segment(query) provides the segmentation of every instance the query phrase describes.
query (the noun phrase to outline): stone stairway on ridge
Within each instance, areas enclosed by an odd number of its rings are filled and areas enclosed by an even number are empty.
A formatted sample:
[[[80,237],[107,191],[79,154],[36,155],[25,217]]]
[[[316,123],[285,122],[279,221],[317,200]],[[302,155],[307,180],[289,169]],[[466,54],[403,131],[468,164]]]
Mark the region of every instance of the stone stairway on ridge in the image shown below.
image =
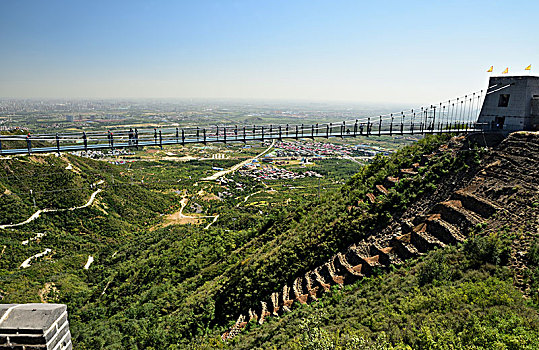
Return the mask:
[[[316,300],[325,292],[329,291],[332,285],[342,286],[353,283],[359,279],[370,276],[377,270],[387,270],[389,266],[402,264],[405,260],[419,256],[435,248],[459,243],[464,241],[469,230],[477,224],[482,222],[498,210],[499,206],[464,189],[453,193],[449,200],[438,203],[423,221],[415,225],[407,221],[401,223],[400,228],[389,234],[370,240],[363,240],[338,253],[323,264],[295,279],[291,286],[283,286],[282,291],[273,293],[269,301],[262,301],[258,309],[248,311],[249,320],[242,314],[230,330],[222,335],[222,340],[230,340],[235,336],[246,326],[248,321],[254,320],[262,324],[265,318],[271,315],[277,316],[285,312],[289,312],[294,302],[305,304]]]

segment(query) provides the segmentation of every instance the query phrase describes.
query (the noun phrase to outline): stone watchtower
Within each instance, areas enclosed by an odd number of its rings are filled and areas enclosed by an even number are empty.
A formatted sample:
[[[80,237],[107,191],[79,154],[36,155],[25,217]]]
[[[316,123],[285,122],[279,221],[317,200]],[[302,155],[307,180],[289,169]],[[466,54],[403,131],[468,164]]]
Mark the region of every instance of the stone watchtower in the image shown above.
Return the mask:
[[[478,123],[483,124],[483,128],[487,130],[502,130],[508,132],[520,130],[537,130],[539,127],[539,76],[499,76],[495,77],[491,77],[483,105],[478,119]]]
[[[72,350],[71,336],[67,316],[67,310],[66,305],[58,304],[0,304],[0,350],[12,350],[16,349],[27,350]]]

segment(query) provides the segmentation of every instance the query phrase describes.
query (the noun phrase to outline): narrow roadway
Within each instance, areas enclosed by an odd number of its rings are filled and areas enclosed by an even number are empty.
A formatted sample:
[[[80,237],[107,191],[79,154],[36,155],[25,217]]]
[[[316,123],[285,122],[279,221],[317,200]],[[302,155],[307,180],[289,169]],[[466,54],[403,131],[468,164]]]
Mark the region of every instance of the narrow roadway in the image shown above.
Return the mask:
[[[270,151],[273,147],[275,143],[275,139],[274,139],[269,147],[265,150],[259,154],[252,158],[248,159],[233,166],[229,169],[220,171],[208,177],[202,179],[202,181],[214,181],[223,176],[227,174],[235,171],[245,165],[262,156]]]

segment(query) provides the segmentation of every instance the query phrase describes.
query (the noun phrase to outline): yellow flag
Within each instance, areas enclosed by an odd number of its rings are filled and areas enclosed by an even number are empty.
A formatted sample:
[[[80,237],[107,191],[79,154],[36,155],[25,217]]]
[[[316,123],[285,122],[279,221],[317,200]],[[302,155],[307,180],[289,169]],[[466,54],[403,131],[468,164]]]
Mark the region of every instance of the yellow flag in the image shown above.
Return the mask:
[[[508,67],[501,73],[503,74],[507,74],[508,72]]]
[[[526,70],[531,70],[531,64],[524,69]]]
[[[489,72],[493,72],[493,66],[492,66],[486,71]]]

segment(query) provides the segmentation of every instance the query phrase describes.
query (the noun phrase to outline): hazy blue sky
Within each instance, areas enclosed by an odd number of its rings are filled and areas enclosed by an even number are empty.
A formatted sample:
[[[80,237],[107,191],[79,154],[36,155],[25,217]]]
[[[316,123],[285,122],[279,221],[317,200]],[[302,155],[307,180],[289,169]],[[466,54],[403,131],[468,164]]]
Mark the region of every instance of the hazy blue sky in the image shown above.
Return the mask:
[[[0,0],[0,97],[160,97],[255,98],[387,102],[392,101],[413,103],[434,102],[485,87],[488,67],[493,64],[498,74],[508,65],[511,73],[524,73],[523,68],[531,63],[539,73],[539,1],[360,1],[275,0],[257,1],[152,1]]]

